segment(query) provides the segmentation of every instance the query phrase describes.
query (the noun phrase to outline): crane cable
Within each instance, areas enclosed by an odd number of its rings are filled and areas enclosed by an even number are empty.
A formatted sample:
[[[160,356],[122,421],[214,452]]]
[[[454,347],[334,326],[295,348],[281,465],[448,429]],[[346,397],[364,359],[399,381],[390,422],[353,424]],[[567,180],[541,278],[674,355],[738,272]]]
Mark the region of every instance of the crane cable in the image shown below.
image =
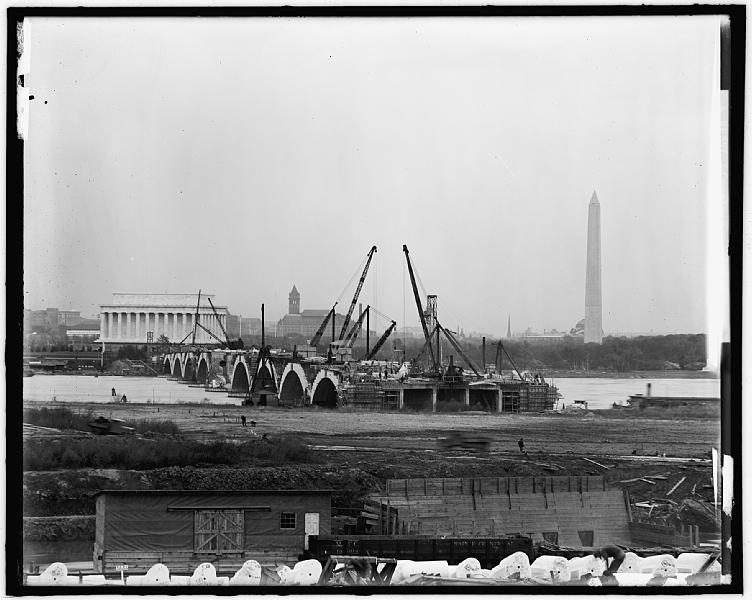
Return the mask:
[[[411,260],[413,268],[413,272],[420,288],[423,294],[423,297],[426,298],[428,294],[424,285],[420,277],[419,271],[415,261],[414,257],[411,257]]]
[[[403,362],[405,361],[405,357],[406,329],[406,301],[405,290],[406,268],[406,261],[402,260],[403,272],[402,285],[403,307],[403,335],[402,339],[403,357]]]
[[[365,265],[365,263],[368,257],[363,259],[345,287],[337,298],[336,302],[339,303],[342,299],[345,294],[350,288],[354,280],[360,276]]]

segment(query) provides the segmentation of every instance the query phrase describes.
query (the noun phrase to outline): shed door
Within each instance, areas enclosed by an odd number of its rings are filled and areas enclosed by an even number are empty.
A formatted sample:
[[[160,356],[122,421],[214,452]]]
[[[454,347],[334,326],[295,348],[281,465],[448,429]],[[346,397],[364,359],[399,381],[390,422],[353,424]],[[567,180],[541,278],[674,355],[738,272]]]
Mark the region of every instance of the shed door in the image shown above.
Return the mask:
[[[242,552],[244,527],[243,511],[235,510],[212,510],[210,511],[196,511],[194,529],[194,545],[196,553],[202,553],[221,554]]]
[[[319,513],[305,513],[305,535],[319,535]]]
[[[305,513],[304,547],[307,551],[309,548],[309,535],[319,535],[319,513]]]

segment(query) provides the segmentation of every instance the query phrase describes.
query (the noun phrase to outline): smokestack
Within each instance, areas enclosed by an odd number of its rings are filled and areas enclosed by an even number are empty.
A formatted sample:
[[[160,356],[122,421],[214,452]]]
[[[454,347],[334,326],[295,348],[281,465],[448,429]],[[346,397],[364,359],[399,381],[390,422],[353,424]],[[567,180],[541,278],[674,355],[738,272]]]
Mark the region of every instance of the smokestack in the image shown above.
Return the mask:
[[[483,371],[485,374],[486,370],[486,338],[484,335],[482,338],[482,351]]]
[[[261,309],[261,346],[264,347],[265,345],[265,330],[264,309],[264,305],[262,302]]]

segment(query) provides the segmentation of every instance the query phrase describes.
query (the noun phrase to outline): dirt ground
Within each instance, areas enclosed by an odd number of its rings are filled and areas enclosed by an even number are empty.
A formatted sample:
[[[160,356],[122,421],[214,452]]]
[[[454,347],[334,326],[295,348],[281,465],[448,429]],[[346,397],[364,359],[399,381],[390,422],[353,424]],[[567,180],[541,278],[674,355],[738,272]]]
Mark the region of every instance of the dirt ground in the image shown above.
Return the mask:
[[[665,493],[688,468],[698,476],[686,480],[681,487],[694,486],[696,496],[707,492],[712,475],[709,454],[710,448],[719,444],[719,422],[705,418],[666,419],[641,417],[638,411],[528,414],[460,413],[385,413],[338,410],[269,408],[205,405],[95,404],[68,404],[72,409],[126,420],[145,419],[167,419],[176,422],[188,438],[207,441],[219,439],[242,440],[261,435],[297,435],[317,452],[320,461],[341,468],[364,468],[385,477],[453,477],[472,473],[493,476],[565,475],[602,475],[619,487],[625,487],[645,499]],[[490,442],[489,451],[479,452],[446,449],[442,441],[456,431],[485,435]],[[646,475],[665,477],[651,484],[639,481],[622,484],[617,482]],[[525,454],[520,453],[517,441],[524,439]],[[242,427],[240,415],[246,415],[248,426]],[[679,497],[684,489],[673,492]]]
[[[293,409],[203,405],[97,404],[67,403],[71,409],[125,420],[146,419],[164,419],[173,421],[192,439],[217,439],[218,435],[227,439],[250,437],[255,433],[280,434],[296,434],[317,445],[419,449],[436,449],[438,440],[454,431],[482,432],[492,437],[492,451],[518,452],[517,441],[522,436],[528,452],[611,456],[630,455],[635,449],[639,455],[664,454],[675,457],[707,457],[711,447],[719,445],[720,424],[704,418],[661,419],[640,417],[635,413],[602,416],[598,411],[583,414],[505,414],[473,412],[457,413],[368,412],[314,409]],[[241,427],[240,415],[245,415],[248,423],[256,421],[255,429]]]
[[[326,488],[336,490],[333,501],[334,508],[356,508],[367,494],[383,492],[386,479],[393,478],[448,477],[563,476],[602,475],[611,488],[627,490],[633,502],[670,502],[679,507],[685,499],[713,502],[710,448],[719,446],[719,420],[704,418],[648,418],[631,411],[574,414],[388,413],[199,405],[65,404],[73,410],[127,420],[166,419],[176,422],[188,439],[207,441],[222,439],[242,441],[264,435],[298,436],[313,449],[314,462],[276,467],[247,465],[240,466],[170,467],[145,472],[109,470],[30,472],[24,476],[24,512],[30,516],[93,515],[93,496],[100,488],[143,489]],[[456,431],[485,436],[491,441],[487,450],[450,449],[442,442]],[[523,437],[525,453],[520,452],[517,442]],[[242,427],[239,416],[246,415],[248,426]]]

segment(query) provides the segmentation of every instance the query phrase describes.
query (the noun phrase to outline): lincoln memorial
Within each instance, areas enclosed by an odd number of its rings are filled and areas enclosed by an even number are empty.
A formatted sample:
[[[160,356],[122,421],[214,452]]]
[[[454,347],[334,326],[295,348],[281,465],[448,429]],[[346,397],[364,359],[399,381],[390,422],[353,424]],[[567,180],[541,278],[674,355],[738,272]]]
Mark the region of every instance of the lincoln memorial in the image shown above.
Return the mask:
[[[142,294],[114,293],[111,304],[101,305],[100,318],[100,341],[115,343],[132,343],[147,344],[147,332],[153,332],[153,342],[163,334],[173,343],[179,342],[188,336],[185,342],[191,344],[198,299],[198,294]],[[202,295],[198,313],[198,322],[221,340],[226,339],[221,328],[226,327],[227,306],[217,306],[213,295]],[[196,327],[196,343],[216,343],[218,342],[200,327]],[[216,316],[207,298],[211,298],[217,311]]]

